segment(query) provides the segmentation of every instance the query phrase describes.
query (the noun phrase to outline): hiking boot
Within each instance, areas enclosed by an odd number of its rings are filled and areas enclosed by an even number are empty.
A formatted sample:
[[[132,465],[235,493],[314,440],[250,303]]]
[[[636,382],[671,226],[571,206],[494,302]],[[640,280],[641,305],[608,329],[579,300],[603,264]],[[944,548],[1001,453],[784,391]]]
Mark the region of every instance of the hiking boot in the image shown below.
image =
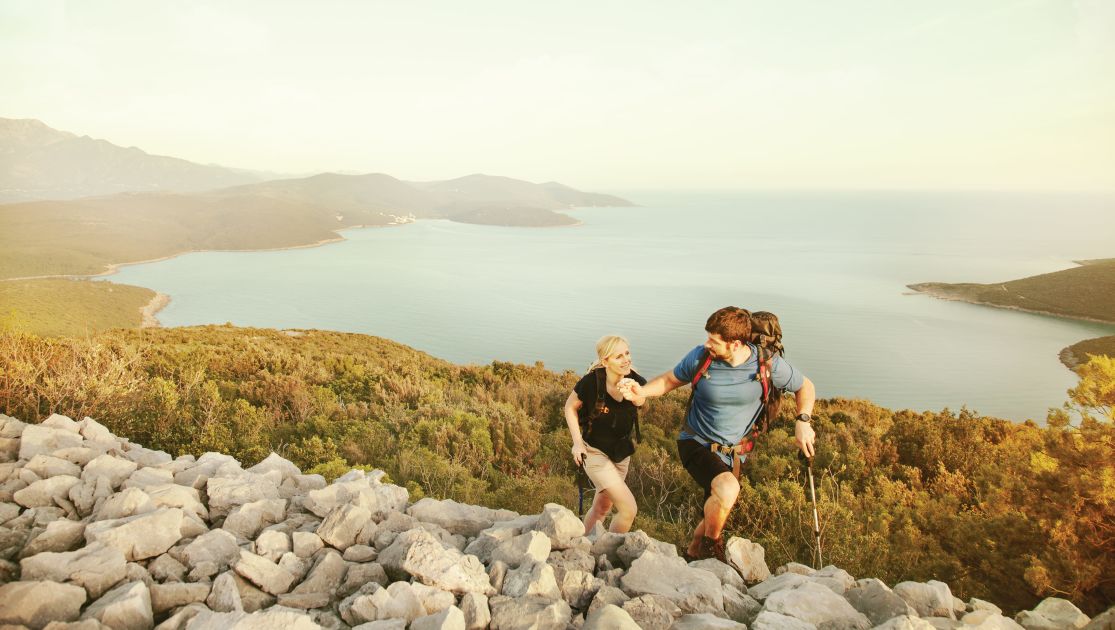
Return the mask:
[[[725,549],[722,537],[715,539],[705,536],[701,539],[699,551],[697,555],[701,558],[714,558],[726,563]]]

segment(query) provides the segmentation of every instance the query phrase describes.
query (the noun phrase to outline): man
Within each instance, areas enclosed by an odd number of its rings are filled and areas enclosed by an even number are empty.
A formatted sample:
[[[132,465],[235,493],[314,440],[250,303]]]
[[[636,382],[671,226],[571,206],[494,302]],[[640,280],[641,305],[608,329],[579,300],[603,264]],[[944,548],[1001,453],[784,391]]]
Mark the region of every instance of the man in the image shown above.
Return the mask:
[[[723,528],[739,494],[738,465],[747,454],[740,445],[751,432],[763,409],[758,349],[748,342],[751,332],[751,315],[746,309],[726,306],[712,314],[706,322],[707,342],[689,352],[671,372],[664,373],[642,386],[635,384],[629,386],[632,396],[645,397],[661,396],[681,386],[692,382],[702,367],[706,351],[711,360],[693,390],[692,397],[678,441],[678,451],[684,467],[705,492],[704,516],[696,527],[686,555],[693,559],[712,557],[724,560]],[[810,423],[815,397],[814,384],[780,356],[774,355],[770,364],[771,396],[780,396],[782,391],[795,391],[796,401],[795,441],[808,458],[813,456],[815,433]]]

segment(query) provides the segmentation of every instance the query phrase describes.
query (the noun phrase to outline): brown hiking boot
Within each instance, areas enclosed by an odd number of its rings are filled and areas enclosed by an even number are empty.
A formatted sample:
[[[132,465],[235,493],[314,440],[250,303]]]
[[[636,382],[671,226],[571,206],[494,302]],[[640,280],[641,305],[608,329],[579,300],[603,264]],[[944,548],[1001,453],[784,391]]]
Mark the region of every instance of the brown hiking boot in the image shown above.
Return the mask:
[[[705,536],[700,540],[700,547],[697,555],[701,558],[715,558],[726,563],[724,542],[722,538],[712,538]]]

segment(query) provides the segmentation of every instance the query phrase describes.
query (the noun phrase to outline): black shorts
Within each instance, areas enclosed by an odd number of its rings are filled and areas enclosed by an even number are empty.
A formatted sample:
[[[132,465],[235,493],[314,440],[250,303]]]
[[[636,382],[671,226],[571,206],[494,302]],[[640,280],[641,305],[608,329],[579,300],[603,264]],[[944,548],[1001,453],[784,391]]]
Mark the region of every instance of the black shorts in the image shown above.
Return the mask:
[[[693,439],[677,440],[677,446],[680,459],[683,466],[700,487],[704,489],[706,502],[711,495],[711,484],[714,478],[725,472],[731,473],[731,467],[724,463],[719,456],[711,451],[708,446],[701,445]]]

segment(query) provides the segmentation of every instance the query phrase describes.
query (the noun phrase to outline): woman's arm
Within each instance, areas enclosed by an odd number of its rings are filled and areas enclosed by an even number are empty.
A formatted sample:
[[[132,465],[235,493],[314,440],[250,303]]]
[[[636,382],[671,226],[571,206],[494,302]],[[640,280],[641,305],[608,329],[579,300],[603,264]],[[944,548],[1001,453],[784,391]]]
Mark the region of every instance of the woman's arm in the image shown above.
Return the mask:
[[[581,465],[584,457],[587,453],[581,434],[578,413],[583,404],[575,392],[571,392],[564,405],[563,411],[572,439],[573,444],[571,452],[577,465]]]

